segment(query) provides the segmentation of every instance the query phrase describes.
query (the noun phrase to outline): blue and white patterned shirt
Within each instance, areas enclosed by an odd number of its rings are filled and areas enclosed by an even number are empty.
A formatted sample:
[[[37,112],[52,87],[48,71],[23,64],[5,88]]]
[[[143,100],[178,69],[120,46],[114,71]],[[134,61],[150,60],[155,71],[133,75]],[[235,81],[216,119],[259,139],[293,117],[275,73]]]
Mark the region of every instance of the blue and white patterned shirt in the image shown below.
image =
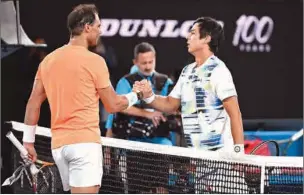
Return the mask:
[[[230,120],[228,115],[223,106],[222,100],[232,96],[237,96],[236,90],[233,81],[231,74],[224,62],[223,62],[214,55],[209,57],[203,65],[196,67],[196,63],[188,64],[182,71],[178,81],[171,93],[170,96],[181,100],[182,114],[182,119],[185,136],[188,147],[192,147],[204,149],[210,149],[224,146],[231,147],[233,146],[233,142],[230,125]]]

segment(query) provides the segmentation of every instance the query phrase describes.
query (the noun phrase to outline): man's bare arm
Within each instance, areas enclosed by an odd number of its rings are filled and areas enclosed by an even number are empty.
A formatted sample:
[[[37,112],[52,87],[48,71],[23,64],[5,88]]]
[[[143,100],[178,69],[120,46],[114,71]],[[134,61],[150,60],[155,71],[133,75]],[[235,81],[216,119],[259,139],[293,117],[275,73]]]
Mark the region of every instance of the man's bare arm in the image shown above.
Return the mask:
[[[42,104],[46,98],[46,95],[45,90],[43,84],[41,80],[35,80],[31,94],[29,99],[27,103],[25,115],[24,122],[26,125],[37,125],[40,115],[40,109]]]
[[[170,96],[164,96],[156,95],[155,98],[156,99],[149,104],[149,105],[158,110],[162,112],[169,113],[173,113],[178,110],[178,109],[180,106],[180,99],[177,99]]]
[[[231,124],[231,130],[234,142],[234,144],[244,144],[244,134],[243,129],[242,116],[239,107],[238,101],[236,96],[232,96],[234,97],[225,98],[227,99],[223,100],[223,105],[228,114],[230,118]]]
[[[154,110],[156,111],[148,111],[144,109],[138,108],[134,106],[132,106],[126,110],[120,111],[125,114],[134,116],[143,117],[149,119],[153,122],[154,126],[158,126],[160,123],[160,121],[166,122],[166,119],[161,112]]]
[[[24,121],[25,125],[27,125],[26,128],[23,133],[23,144],[29,153],[28,157],[34,162],[35,162],[37,158],[37,154],[34,147],[35,137],[35,129],[40,117],[40,109],[42,104],[46,98],[46,95],[45,90],[43,84],[41,80],[35,80],[34,83],[32,91],[29,99],[27,103],[25,116]]]
[[[178,109],[180,106],[180,99],[177,99],[170,96],[165,96],[155,95],[149,82],[145,79],[141,81],[136,81],[133,85],[133,89],[137,91],[139,91],[143,93],[144,101],[157,110],[162,112],[169,113],[173,113],[178,110]]]
[[[120,112],[128,108],[129,104],[129,101],[127,97],[125,96],[129,94],[123,95],[118,95],[113,88],[111,84],[110,86],[106,87],[107,88],[98,89],[98,93],[105,108],[107,112],[112,113]],[[135,92],[130,92],[133,93]]]
[[[131,106],[131,107],[125,110],[121,111],[123,113],[129,115],[142,117],[146,117],[148,113],[149,112],[143,109],[138,108],[133,106]]]

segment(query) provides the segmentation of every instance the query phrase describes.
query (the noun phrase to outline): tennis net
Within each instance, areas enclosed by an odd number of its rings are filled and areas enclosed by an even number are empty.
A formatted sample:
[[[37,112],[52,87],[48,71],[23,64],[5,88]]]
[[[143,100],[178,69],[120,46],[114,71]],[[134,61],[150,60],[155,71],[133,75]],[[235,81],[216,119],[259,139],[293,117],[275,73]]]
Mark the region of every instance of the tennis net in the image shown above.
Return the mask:
[[[102,137],[103,149],[103,153],[104,171],[100,193],[189,193],[204,194],[215,193],[244,194],[251,193],[286,194],[303,193],[303,180],[304,178],[303,157],[273,157],[246,155],[237,158],[217,152],[201,151],[196,149],[152,144]],[[42,160],[52,161],[50,138],[51,134],[50,129],[42,127],[38,127],[36,131],[36,141],[35,146],[38,154],[38,158]],[[22,177],[13,187],[14,193],[19,193],[32,192],[30,187]],[[12,122],[12,129],[17,138],[21,140],[24,123]],[[59,174],[57,172],[52,180],[56,190],[47,193],[61,193],[62,191]],[[17,151],[13,149],[13,170],[17,167],[20,157]]]

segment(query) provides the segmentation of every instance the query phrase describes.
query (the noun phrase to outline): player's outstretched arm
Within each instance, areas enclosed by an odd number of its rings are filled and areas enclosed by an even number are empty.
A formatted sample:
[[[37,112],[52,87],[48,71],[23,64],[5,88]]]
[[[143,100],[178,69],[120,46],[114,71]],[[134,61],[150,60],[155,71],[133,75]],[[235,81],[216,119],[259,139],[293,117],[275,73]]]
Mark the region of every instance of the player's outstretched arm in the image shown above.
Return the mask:
[[[180,103],[180,99],[177,99],[170,96],[164,96],[156,95],[154,94],[152,89],[151,86],[147,80],[143,80],[139,82],[137,81],[136,81],[133,86],[133,90],[136,91],[140,91],[143,93],[144,101],[151,106],[157,110],[167,113],[172,113],[179,109]]]
[[[158,110],[162,112],[169,113],[173,113],[177,111],[180,106],[180,99],[177,99],[170,96],[165,96],[155,95],[155,99],[149,104],[151,106],[157,110]]]
[[[138,96],[136,92],[133,92],[133,91],[125,95],[118,95],[113,88],[111,84],[109,87],[103,88],[98,89],[98,93],[105,108],[107,112],[112,113],[114,113],[122,111],[135,104],[138,100]]]

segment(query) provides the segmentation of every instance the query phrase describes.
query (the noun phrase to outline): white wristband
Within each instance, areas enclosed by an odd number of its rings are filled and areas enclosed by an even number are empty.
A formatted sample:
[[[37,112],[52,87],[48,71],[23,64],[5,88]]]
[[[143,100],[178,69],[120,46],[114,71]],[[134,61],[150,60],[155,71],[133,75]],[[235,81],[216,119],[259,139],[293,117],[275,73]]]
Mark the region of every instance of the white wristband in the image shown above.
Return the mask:
[[[23,142],[30,143],[34,143],[35,141],[36,125],[32,126],[33,125],[25,125],[25,128],[23,132]]]
[[[143,99],[143,101],[144,101],[148,104],[152,103],[155,99],[156,97],[154,93],[153,95],[148,98]]]
[[[234,152],[237,154],[244,154],[244,144],[235,144],[233,148]]]
[[[128,108],[134,105],[138,100],[137,94],[135,92],[131,92],[125,95],[125,96],[128,100]]]

